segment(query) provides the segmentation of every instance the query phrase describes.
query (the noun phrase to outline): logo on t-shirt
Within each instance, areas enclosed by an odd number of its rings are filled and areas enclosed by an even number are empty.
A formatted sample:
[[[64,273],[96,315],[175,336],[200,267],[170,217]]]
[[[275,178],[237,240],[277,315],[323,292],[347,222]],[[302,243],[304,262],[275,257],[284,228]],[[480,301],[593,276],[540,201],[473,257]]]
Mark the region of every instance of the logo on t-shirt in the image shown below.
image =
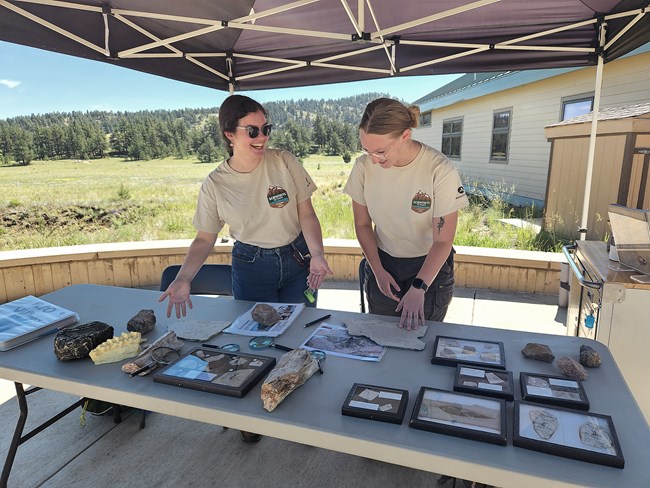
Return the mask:
[[[431,208],[432,201],[430,196],[422,191],[418,191],[415,195],[412,200],[411,206],[411,210],[417,213],[423,213],[427,211]]]
[[[465,195],[465,191],[463,186],[462,185],[458,187],[457,191],[458,195],[456,198],[457,200]]]
[[[281,208],[285,206],[289,202],[289,198],[288,194],[286,190],[279,186],[269,186],[269,189],[267,193],[267,199],[271,207],[276,208]]]

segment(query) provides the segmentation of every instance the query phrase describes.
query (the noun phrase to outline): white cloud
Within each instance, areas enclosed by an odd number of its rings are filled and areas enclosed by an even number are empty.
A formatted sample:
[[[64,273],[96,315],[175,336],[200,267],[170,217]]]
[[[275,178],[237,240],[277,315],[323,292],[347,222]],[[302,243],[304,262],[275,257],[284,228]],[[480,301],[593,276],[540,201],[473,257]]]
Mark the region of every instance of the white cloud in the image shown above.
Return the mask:
[[[19,81],[15,81],[3,79],[0,79],[0,85],[4,85],[11,89],[15,88],[21,84],[21,82]]]

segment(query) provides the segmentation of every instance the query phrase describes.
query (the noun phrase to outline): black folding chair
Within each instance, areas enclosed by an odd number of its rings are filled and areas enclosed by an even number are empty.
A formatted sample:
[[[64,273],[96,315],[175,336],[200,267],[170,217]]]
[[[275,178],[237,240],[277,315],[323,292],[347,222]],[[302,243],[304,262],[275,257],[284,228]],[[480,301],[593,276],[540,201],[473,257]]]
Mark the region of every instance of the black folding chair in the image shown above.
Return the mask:
[[[232,296],[232,267],[228,264],[204,264],[192,280],[190,294],[217,295],[221,295]],[[181,267],[180,265],[171,265],[164,270],[161,277],[160,291],[165,291],[171,283],[176,277]]]

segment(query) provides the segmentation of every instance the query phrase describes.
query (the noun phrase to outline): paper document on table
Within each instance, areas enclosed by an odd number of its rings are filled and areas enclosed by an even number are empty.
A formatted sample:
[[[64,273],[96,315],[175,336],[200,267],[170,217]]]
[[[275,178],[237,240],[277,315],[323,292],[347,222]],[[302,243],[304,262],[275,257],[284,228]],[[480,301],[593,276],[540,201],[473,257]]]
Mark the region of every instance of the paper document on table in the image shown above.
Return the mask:
[[[327,355],[331,355],[366,361],[371,361],[378,362],[383,356],[387,348],[379,345],[367,337],[361,336],[351,336],[348,332],[345,326],[326,323],[322,323],[318,329],[309,337],[301,347],[310,350],[323,350]]]
[[[263,336],[276,337],[282,334],[295,320],[305,307],[305,305],[296,303],[290,304],[261,302],[256,304],[250,309],[241,315],[227,328],[222,331],[227,333],[250,336]],[[252,319],[251,313],[255,307],[261,303],[272,306],[279,315],[280,320],[271,326],[265,326]]]

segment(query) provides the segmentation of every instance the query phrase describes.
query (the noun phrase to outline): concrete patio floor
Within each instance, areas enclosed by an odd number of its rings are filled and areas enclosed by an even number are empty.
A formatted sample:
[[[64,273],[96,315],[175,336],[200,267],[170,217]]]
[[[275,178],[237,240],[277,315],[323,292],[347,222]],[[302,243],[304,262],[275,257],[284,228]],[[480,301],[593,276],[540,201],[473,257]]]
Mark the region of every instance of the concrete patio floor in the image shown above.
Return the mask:
[[[275,488],[308,486],[315,488],[350,486],[357,488],[388,486],[436,487],[439,476],[435,474],[266,437],[257,444],[246,444],[240,441],[239,431],[158,414],[148,415],[146,429],[139,429],[140,411],[124,411],[122,423],[114,424],[111,416],[86,415],[86,426],[80,427],[78,409],[19,447],[8,486],[13,488],[128,487],[172,487],[176,488],[217,486]],[[445,322],[564,335],[566,310],[557,306],[557,296],[524,294],[457,288]],[[359,312],[360,296],[356,282],[326,282],[319,296],[319,308]],[[19,413],[13,383],[0,379],[0,454],[3,463]],[[39,391],[28,397],[30,408],[26,431],[75,401],[76,397],[51,391]],[[442,487],[451,488],[450,482]]]

